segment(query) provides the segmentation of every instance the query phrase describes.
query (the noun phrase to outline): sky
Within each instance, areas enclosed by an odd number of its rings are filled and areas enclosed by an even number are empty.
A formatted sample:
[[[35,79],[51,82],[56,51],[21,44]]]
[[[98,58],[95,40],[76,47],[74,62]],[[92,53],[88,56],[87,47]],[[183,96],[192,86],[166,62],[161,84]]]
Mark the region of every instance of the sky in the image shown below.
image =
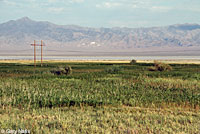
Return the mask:
[[[129,27],[131,28],[146,27],[163,26],[175,24],[194,23],[200,24],[200,0],[0,0],[0,23],[6,22],[10,20],[15,20],[26,16],[33,20],[40,21],[48,21],[56,24],[63,25],[76,25],[88,27]]]

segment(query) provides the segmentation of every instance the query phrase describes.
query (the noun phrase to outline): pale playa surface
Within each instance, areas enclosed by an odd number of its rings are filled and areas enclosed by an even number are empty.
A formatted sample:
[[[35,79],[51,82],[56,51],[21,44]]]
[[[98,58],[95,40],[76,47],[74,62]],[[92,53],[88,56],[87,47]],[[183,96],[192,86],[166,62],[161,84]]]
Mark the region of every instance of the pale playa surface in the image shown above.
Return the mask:
[[[42,62],[47,63],[57,63],[61,62],[72,63],[76,62],[81,63],[130,63],[130,60],[45,60]],[[157,60],[155,61],[165,62],[163,63],[178,64],[200,64],[200,60]],[[14,63],[29,64],[33,63],[33,60],[0,60],[0,63]],[[154,63],[154,60],[137,60],[137,63]],[[37,64],[40,64],[40,61],[37,61]]]

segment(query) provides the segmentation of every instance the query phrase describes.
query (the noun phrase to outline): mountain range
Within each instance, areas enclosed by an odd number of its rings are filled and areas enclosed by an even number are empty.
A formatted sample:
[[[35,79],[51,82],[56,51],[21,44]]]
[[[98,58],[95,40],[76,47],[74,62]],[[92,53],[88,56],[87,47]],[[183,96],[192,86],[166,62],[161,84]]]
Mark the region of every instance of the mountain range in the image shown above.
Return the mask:
[[[67,54],[71,53],[76,54],[84,53],[86,54],[91,53],[95,54],[96,53],[104,52],[111,53],[126,53],[130,54],[139,52],[150,53],[167,51],[168,52],[185,52],[185,53],[193,51],[199,54],[200,46],[200,24],[179,24],[161,27],[141,28],[113,27],[115,28],[96,28],[84,27],[73,25],[58,25],[45,21],[34,21],[27,17],[22,18],[17,20],[11,20],[7,22],[0,24],[0,54],[21,53],[29,53],[32,49],[31,45],[35,39],[38,44],[40,40],[43,40],[45,44],[46,53],[53,54]]]

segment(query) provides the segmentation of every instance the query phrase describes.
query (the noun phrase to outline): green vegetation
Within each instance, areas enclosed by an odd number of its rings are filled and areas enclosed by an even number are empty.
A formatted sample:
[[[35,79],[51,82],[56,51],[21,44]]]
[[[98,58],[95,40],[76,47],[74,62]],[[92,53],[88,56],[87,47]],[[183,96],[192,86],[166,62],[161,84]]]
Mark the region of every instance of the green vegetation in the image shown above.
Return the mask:
[[[72,74],[72,70],[71,66],[67,66],[64,68],[60,67],[57,69],[51,70],[50,72],[56,75],[67,75]]]
[[[168,64],[155,61],[154,66],[148,68],[149,71],[171,71],[172,69],[172,67]]]
[[[137,60],[133,59],[130,61],[130,64],[134,64],[137,63]]]
[[[154,64],[143,63],[127,64],[95,63],[47,63],[42,67],[34,68],[34,65],[1,63],[0,68],[0,129],[29,129],[34,133],[58,133],[62,132],[69,133],[142,133],[194,133],[198,134],[200,125],[200,65],[176,64],[171,65],[174,70],[161,72],[159,71],[148,71],[148,68]],[[60,71],[62,75],[54,75],[52,72],[53,68],[63,67],[55,71]],[[71,72],[73,68],[73,75]]]
[[[111,66],[113,67],[106,68],[105,71],[107,73],[114,74],[117,73],[115,74],[122,72],[123,68],[119,66]]]

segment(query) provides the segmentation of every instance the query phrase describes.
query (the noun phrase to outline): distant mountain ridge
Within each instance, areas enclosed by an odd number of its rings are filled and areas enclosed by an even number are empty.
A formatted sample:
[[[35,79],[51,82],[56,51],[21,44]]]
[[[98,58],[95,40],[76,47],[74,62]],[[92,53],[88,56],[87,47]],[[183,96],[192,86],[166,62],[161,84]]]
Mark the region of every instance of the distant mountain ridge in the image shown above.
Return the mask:
[[[64,49],[61,47],[70,48],[84,49],[91,50],[89,49],[96,50],[125,50],[148,49],[154,49],[166,47],[167,48],[192,48],[190,47],[200,48],[200,24],[184,24],[172,25],[163,27],[141,28],[91,28],[72,25],[58,25],[45,21],[34,21],[28,18],[29,17],[25,17],[17,20],[12,20],[5,23],[0,24],[0,48],[15,48],[30,47],[30,43],[33,43],[33,40],[44,40],[48,44],[55,47],[55,46],[59,49]]]

